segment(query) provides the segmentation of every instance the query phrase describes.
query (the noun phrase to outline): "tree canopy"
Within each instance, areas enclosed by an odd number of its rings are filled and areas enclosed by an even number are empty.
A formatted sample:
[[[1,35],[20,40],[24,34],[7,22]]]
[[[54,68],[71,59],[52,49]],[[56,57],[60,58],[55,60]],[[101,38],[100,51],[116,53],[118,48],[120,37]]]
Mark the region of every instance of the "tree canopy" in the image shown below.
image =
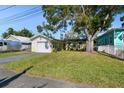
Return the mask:
[[[5,38],[10,35],[14,35],[28,37],[32,37],[34,35],[30,32],[32,31],[29,31],[29,30],[25,28],[19,31],[16,31],[12,28],[8,28],[7,31],[2,34],[2,37]]]
[[[106,31],[110,26],[111,28],[111,23],[113,22],[114,18],[117,14],[122,13],[124,10],[124,6],[117,5],[113,5],[109,6],[109,5],[104,6],[98,5],[84,5],[66,6],[59,6],[55,5],[57,6],[42,6],[43,11],[44,15],[44,16],[47,20],[47,25],[49,25],[49,28],[47,29],[57,31],[61,29],[66,28],[70,25],[72,26],[72,30],[78,32],[84,30],[85,34],[87,38],[87,51],[92,51],[93,47],[90,46],[92,46],[91,41],[93,41],[96,37],[98,33],[102,31]]]
[[[49,30],[48,32],[47,25],[45,25],[44,21],[42,25],[38,25],[37,27],[37,31],[41,34],[48,37],[49,38],[53,38],[52,33],[51,34]]]
[[[124,26],[124,17],[123,15],[120,19],[120,21],[123,21],[122,26],[123,28]]]
[[[124,16],[123,16],[119,19],[122,21],[124,21]]]

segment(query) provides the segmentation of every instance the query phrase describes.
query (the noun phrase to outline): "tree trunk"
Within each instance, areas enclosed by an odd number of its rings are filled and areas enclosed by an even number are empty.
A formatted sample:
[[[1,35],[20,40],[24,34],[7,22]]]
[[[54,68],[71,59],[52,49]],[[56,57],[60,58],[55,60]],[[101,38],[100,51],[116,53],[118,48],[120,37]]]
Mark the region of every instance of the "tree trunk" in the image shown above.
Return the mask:
[[[94,44],[94,43],[91,37],[88,37],[88,40],[86,42],[86,51],[89,52],[93,52]]]

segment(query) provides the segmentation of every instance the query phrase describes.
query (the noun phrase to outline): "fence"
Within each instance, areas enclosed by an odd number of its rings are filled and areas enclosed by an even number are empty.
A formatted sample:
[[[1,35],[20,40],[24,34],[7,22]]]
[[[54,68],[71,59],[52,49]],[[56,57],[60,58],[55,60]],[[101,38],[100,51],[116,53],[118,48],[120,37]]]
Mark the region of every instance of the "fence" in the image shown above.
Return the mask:
[[[116,46],[108,45],[104,45],[106,46],[98,46],[98,51],[101,51],[112,55],[118,58],[123,59],[124,59],[124,47]]]

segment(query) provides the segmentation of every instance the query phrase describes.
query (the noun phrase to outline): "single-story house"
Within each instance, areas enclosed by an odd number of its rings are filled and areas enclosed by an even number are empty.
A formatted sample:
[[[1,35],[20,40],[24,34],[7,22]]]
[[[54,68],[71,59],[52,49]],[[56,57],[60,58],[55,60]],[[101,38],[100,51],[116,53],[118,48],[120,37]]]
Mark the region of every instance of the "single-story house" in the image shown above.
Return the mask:
[[[37,36],[33,36],[31,39],[31,48],[32,52],[36,52],[47,53],[51,53],[52,52],[53,44],[51,42],[52,39],[49,38],[45,36],[41,35],[35,35]]]
[[[42,35],[35,35],[37,36],[33,36],[31,39],[32,45],[31,43],[31,48],[32,52],[36,52],[47,53],[51,53],[53,49],[55,49],[59,51],[59,50],[66,49],[66,44],[68,43],[69,46],[73,41],[74,45],[77,43],[79,43],[79,45],[81,45],[86,41],[83,39],[84,40],[80,39],[74,39],[62,40],[52,39]]]
[[[30,38],[26,37],[13,35],[9,35],[6,39],[7,40],[9,40],[21,42],[21,50],[27,50],[31,48],[31,43]]]

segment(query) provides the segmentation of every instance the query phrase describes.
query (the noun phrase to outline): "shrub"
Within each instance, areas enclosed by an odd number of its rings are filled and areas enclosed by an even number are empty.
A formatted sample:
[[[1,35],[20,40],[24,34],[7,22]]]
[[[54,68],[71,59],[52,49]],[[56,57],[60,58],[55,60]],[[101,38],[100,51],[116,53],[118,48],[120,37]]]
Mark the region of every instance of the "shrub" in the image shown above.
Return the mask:
[[[77,41],[76,44],[76,50],[79,50],[80,49],[79,46],[80,45]]]
[[[69,50],[69,44],[67,42],[66,46],[66,50]]]
[[[71,43],[69,47],[69,50],[73,50],[73,43]]]
[[[54,48],[53,47],[52,52],[57,52],[57,50],[58,49]]]
[[[83,43],[80,50],[83,51],[87,50],[86,49],[86,43]]]

